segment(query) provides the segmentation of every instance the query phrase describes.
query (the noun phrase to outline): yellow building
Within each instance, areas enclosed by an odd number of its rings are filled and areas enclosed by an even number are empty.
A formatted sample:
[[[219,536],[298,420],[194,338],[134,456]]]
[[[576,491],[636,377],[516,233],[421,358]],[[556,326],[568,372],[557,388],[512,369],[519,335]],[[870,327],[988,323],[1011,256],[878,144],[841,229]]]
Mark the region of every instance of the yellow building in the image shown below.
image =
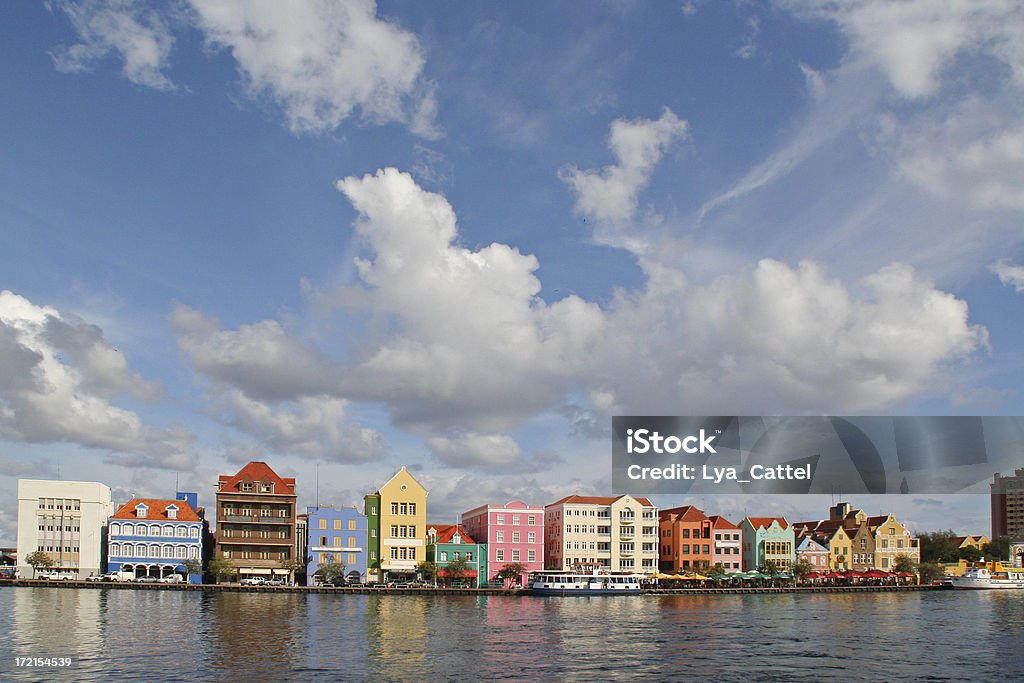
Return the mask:
[[[377,491],[364,497],[364,503],[368,526],[368,576],[370,581],[403,581],[415,579],[417,564],[426,559],[427,491],[404,467]]]
[[[867,525],[873,531],[874,543],[874,567],[883,571],[894,571],[897,559],[901,554],[910,557],[916,565],[920,560],[920,551],[918,539],[912,536],[907,527],[896,519],[894,515],[890,514],[883,519],[882,517],[869,518]]]
[[[800,522],[794,525],[797,541],[808,535],[817,542],[829,549],[829,569],[835,571],[844,571],[852,568],[852,538],[842,524],[842,520],[816,520],[818,521]]]

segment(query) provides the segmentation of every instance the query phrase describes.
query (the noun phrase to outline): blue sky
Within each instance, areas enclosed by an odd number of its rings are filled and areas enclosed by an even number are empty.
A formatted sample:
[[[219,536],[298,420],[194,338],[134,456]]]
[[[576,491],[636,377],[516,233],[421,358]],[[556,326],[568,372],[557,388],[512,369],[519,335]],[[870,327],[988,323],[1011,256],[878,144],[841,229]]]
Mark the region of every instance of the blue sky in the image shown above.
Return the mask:
[[[318,463],[321,500],[351,505],[407,463],[427,485],[439,520],[486,501],[550,502],[568,493],[609,493],[611,414],[1021,414],[1024,172],[1024,9],[1010,1],[571,2],[494,4],[182,2],[11,2],[0,8],[0,230],[0,498],[0,542],[13,543],[16,479],[55,476],[108,482],[118,497],[171,495],[175,479],[210,503],[216,476],[257,458],[300,480],[301,503],[312,502]],[[957,495],[948,499],[852,501],[874,511],[889,507],[920,528],[988,529],[987,499]],[[709,512],[817,516],[829,502],[810,497],[702,500]]]

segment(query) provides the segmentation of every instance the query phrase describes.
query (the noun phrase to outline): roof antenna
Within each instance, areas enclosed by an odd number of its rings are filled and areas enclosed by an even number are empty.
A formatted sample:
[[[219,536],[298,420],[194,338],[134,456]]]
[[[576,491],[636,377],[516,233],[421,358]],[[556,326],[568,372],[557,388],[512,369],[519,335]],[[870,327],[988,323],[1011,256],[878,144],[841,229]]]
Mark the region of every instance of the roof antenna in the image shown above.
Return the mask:
[[[316,484],[316,494],[315,496],[316,506],[319,510],[319,462],[316,465],[316,476],[315,480]]]

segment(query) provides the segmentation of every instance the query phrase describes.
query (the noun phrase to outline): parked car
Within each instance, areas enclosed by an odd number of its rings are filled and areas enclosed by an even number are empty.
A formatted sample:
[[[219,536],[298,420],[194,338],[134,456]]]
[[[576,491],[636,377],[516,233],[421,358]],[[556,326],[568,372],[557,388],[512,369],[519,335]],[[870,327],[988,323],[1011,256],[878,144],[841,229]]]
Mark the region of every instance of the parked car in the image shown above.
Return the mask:
[[[146,575],[148,576],[137,576],[134,580],[134,582],[139,583],[154,583],[158,582],[157,577]]]
[[[267,582],[264,578],[256,576],[251,577],[247,577],[241,580],[241,585],[254,586],[259,586],[263,585]]]
[[[98,582],[103,581],[104,577],[101,575],[91,574],[85,578],[85,581],[90,582]]]
[[[44,572],[37,574],[36,578],[43,580],[61,580],[65,581],[74,580],[75,576],[69,573],[54,572]]]
[[[280,577],[276,577],[265,581],[264,585],[271,586],[286,586],[286,580]]]
[[[344,577],[336,577],[331,580],[332,581],[326,582],[330,585],[337,587],[346,587],[349,585]]]
[[[364,587],[371,588],[382,588],[386,585],[380,582],[367,582]]]
[[[132,572],[116,571],[105,574],[100,579],[104,581],[119,582],[128,582],[133,581],[135,577]]]
[[[182,575],[175,573],[163,577],[159,579],[159,583],[182,583],[183,581]]]

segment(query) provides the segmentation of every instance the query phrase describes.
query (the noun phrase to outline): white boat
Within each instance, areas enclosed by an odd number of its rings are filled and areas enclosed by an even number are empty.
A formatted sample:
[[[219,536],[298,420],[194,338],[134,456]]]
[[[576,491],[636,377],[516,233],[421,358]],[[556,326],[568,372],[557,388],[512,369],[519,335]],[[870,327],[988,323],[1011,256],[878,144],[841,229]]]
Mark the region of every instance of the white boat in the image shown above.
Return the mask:
[[[531,595],[618,595],[641,594],[642,583],[647,577],[642,574],[615,574],[601,568],[590,571],[577,570],[571,571],[552,571],[538,572],[532,575],[529,586]]]
[[[1019,589],[1024,589],[1024,570],[1008,572],[992,572],[985,568],[970,568],[962,577],[953,577],[951,581],[954,589],[963,590]]]

